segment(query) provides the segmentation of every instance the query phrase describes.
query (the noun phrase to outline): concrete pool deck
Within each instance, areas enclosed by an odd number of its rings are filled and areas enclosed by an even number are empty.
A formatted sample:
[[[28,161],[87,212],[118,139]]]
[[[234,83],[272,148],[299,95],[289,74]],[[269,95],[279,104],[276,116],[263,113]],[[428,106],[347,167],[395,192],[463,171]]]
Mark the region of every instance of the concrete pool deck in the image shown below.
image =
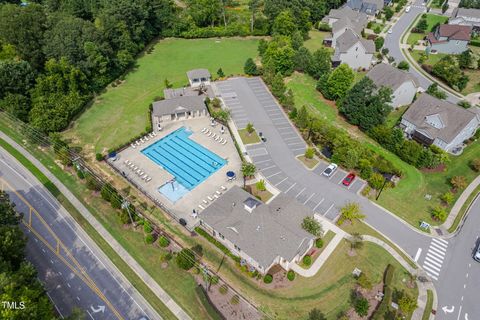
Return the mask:
[[[162,131],[155,131],[157,135],[134,149],[130,146],[118,153],[118,159],[114,161],[109,160],[111,164],[123,174],[126,179],[134,183],[141,191],[162,204],[178,218],[184,218],[187,222],[187,226],[190,230],[199,223],[198,218],[192,217],[193,208],[201,215],[200,204],[205,208],[213,201],[208,200],[208,196],[216,201],[214,196],[217,191],[223,192],[220,186],[224,186],[229,189],[233,185],[242,185],[241,161],[227,127],[224,134],[220,134],[221,125],[211,126],[209,117],[201,117],[174,121],[162,123],[164,126]],[[175,177],[146,156],[141,151],[181,127],[189,128],[193,132],[189,138],[227,161],[226,165],[221,168],[177,201],[173,203],[159,192],[158,188]],[[125,164],[125,160],[129,160],[153,179],[148,182],[144,181]],[[227,139],[227,143],[223,145],[201,132],[202,128],[207,128]],[[237,175],[238,179],[228,183],[226,176],[226,171],[234,171]],[[206,205],[202,200],[208,201]]]

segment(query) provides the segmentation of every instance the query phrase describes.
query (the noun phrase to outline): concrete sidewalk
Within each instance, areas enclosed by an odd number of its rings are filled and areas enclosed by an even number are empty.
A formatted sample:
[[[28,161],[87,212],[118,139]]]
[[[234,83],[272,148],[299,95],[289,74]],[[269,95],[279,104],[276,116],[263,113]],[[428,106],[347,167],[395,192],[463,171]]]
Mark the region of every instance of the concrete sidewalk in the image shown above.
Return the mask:
[[[178,319],[184,320],[188,320],[192,319],[188,315],[148,273],[143,268],[117,241],[89,211],[67,188],[63,183],[59,180],[41,163],[26,150],[9,137],[0,131],[0,138],[1,138],[11,145],[31,162],[46,176],[75,207],[82,215],[110,245],[114,250],[159,298]]]

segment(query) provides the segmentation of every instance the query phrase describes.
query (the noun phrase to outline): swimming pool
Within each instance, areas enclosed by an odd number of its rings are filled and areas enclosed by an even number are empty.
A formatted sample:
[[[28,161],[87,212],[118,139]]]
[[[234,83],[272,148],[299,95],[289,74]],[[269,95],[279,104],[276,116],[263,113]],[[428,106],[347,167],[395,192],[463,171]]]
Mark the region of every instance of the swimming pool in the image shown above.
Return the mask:
[[[142,150],[142,153],[173,175],[180,184],[189,190],[193,189],[226,164],[225,160],[192,140],[189,137],[193,132],[183,126],[155,143]]]

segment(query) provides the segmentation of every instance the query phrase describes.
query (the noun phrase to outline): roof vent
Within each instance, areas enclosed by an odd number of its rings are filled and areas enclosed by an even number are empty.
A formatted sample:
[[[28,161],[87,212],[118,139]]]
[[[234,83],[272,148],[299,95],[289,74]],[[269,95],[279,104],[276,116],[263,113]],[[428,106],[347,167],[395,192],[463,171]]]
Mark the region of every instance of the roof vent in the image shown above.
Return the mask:
[[[245,210],[249,212],[250,213],[252,213],[255,208],[261,204],[259,201],[253,198],[249,197],[244,202],[243,201]]]

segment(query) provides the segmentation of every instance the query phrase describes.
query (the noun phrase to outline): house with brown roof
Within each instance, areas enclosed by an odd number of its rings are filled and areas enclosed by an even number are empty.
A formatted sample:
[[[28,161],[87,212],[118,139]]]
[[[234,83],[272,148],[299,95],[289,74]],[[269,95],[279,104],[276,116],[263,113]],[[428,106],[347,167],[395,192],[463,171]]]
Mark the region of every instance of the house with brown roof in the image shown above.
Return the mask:
[[[472,137],[480,126],[480,113],[477,107],[465,109],[447,101],[436,98],[425,93],[422,93],[403,115],[400,126],[409,137],[425,145],[435,145],[448,152],[454,153],[456,149],[462,148],[464,141]]]
[[[436,52],[450,54],[460,54],[468,49],[468,44],[470,40],[471,36],[472,28],[471,26],[443,24],[438,26],[435,31],[428,34],[427,37],[428,45],[427,50],[430,52]]]

